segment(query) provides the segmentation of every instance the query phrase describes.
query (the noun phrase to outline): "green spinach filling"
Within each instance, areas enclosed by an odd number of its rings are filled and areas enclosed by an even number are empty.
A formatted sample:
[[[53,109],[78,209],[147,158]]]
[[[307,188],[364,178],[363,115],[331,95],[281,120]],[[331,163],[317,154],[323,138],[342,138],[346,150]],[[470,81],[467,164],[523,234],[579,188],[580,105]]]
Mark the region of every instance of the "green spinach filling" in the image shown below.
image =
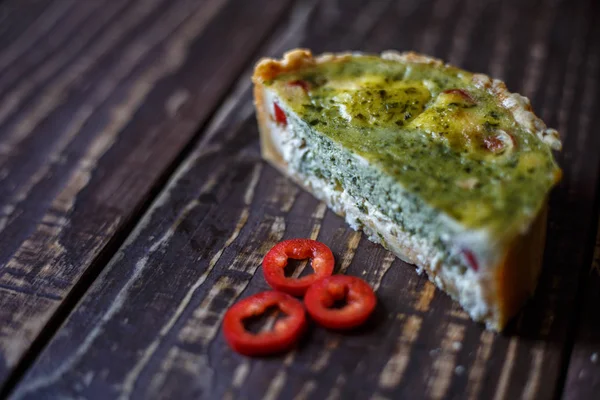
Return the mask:
[[[422,201],[418,196],[408,192],[391,177],[384,174],[377,168],[364,164],[346,149],[339,146],[329,138],[314,131],[308,124],[292,115],[291,133],[294,139],[299,139],[303,144],[302,153],[297,153],[288,161],[291,167],[305,177],[313,176],[326,182],[337,191],[345,191],[353,197],[359,210],[365,214],[370,213],[368,207],[373,207],[389,218],[403,231],[422,239],[426,239],[428,244],[439,251],[449,265],[465,268],[463,261],[458,256],[457,251],[448,240],[443,240],[444,235],[448,239],[454,233],[448,225],[440,220],[438,213]],[[397,236],[394,227],[390,233]],[[387,245],[380,234],[380,241]]]

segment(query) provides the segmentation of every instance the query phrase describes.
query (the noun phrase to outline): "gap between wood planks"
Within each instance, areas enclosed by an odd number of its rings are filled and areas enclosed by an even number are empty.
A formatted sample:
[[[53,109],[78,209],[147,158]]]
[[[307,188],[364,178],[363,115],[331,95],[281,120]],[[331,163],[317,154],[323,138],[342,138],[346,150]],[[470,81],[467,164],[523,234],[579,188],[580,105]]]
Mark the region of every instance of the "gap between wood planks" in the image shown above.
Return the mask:
[[[204,135],[207,127],[211,125],[226,100],[233,95],[238,84],[238,79],[233,79],[224,91],[203,123],[198,126],[195,132],[172,162],[160,175],[152,185],[147,196],[109,240],[72,288],[18,362],[8,376],[4,384],[0,388],[0,398],[7,398],[11,393],[29,368],[33,365],[38,357],[57,332],[61,326],[117,251],[121,247],[135,227],[142,216],[147,212],[154,201],[163,190],[177,169],[188,157]],[[255,48],[245,62],[241,63],[236,75],[240,76],[249,68],[250,64],[260,56],[264,45],[268,43],[274,33],[280,30],[285,23],[294,4],[293,0],[285,8],[279,22],[273,24],[266,32],[263,38],[256,43]],[[1,4],[5,0],[0,0]]]

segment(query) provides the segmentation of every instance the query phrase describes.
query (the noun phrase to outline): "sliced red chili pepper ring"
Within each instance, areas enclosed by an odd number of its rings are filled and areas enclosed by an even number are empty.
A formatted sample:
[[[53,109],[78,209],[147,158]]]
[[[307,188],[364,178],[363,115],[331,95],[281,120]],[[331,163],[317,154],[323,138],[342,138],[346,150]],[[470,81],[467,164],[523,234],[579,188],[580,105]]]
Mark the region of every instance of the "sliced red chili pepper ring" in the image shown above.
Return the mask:
[[[285,293],[273,291],[266,291],[244,299],[236,303],[226,312],[223,322],[223,331],[226,340],[235,351],[248,356],[258,356],[279,353],[289,349],[298,341],[305,329],[306,325],[305,311],[302,302]],[[276,306],[288,316],[276,321],[272,330],[255,334],[248,331],[244,325],[244,320],[263,314],[267,309]]]
[[[342,275],[336,275],[324,279],[312,285],[306,293],[304,300],[307,311],[314,320],[327,328],[340,330],[353,328],[363,324],[374,310],[377,302],[376,296],[369,284],[357,277]],[[334,308],[335,303],[344,300],[346,304],[340,308]]]
[[[282,291],[295,296],[302,296],[311,285],[319,280],[332,275],[335,262],[334,257],[330,249],[324,244],[314,240],[308,239],[290,239],[276,244],[266,255],[263,260],[263,271],[266,282],[274,289]],[[312,261],[313,274],[298,278],[286,277],[284,270],[290,258],[302,260],[310,258]]]

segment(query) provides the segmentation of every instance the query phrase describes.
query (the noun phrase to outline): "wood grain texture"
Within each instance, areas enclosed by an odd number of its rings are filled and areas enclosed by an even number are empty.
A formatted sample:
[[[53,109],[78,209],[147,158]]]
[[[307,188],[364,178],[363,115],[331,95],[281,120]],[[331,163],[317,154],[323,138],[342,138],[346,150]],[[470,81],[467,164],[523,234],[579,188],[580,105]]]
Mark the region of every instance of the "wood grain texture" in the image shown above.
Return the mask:
[[[600,102],[596,84],[600,75],[597,60],[600,55],[597,33],[600,15],[596,2],[540,1],[485,2],[470,0],[452,0],[368,2],[300,1],[260,53],[280,55],[284,50],[301,44],[318,52],[357,49],[376,51],[390,48],[422,50],[480,72],[491,72],[507,81],[509,89],[526,93],[546,122],[560,129],[565,145],[558,159],[564,170],[564,180],[551,197],[548,240],[544,268],[536,294],[503,335],[493,334],[472,322],[458,306],[409,266],[348,228],[344,221],[261,161],[247,71],[213,119],[202,140],[180,168],[13,393],[14,398],[62,397],[73,398],[318,398],[545,399],[557,396],[569,349],[567,343],[574,332],[577,292],[594,232],[590,216],[596,209],[600,140],[589,123]],[[219,325],[225,309],[239,298],[267,289],[259,268],[263,255],[278,240],[294,237],[314,237],[328,244],[336,256],[338,270],[366,278],[377,290],[379,305],[368,325],[356,332],[339,334],[314,326],[296,350],[280,357],[249,359],[233,353],[223,340]]]
[[[288,2],[264,0],[250,4],[241,0],[174,1],[156,0],[117,1],[104,2],[63,0],[17,4],[10,0],[0,5],[0,14],[24,19],[2,31],[0,56],[0,386],[89,267],[96,268],[95,261],[117,235],[128,226],[156,187],[173,168],[173,164],[214,110],[254,51],[288,6]],[[228,24],[238,25],[236,29],[227,28]]]

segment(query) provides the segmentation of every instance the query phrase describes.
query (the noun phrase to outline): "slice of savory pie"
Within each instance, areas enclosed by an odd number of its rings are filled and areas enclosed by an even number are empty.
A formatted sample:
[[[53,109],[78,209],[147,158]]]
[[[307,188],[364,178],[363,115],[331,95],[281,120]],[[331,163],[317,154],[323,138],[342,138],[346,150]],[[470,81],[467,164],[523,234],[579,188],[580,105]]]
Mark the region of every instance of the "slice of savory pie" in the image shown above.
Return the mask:
[[[293,50],[281,60],[263,59],[257,64],[253,77],[255,101],[264,158],[346,219],[352,228],[363,230],[370,240],[381,244],[402,259],[427,272],[430,280],[460,303],[474,320],[485,322],[489,329],[501,330],[534,291],[540,270],[545,239],[547,194],[560,179],[561,173],[550,150],[562,147],[557,133],[534,115],[526,98],[508,92],[503,83],[480,74],[473,74],[420,54],[385,52],[380,56],[356,54],[325,54],[315,58],[308,50]]]

